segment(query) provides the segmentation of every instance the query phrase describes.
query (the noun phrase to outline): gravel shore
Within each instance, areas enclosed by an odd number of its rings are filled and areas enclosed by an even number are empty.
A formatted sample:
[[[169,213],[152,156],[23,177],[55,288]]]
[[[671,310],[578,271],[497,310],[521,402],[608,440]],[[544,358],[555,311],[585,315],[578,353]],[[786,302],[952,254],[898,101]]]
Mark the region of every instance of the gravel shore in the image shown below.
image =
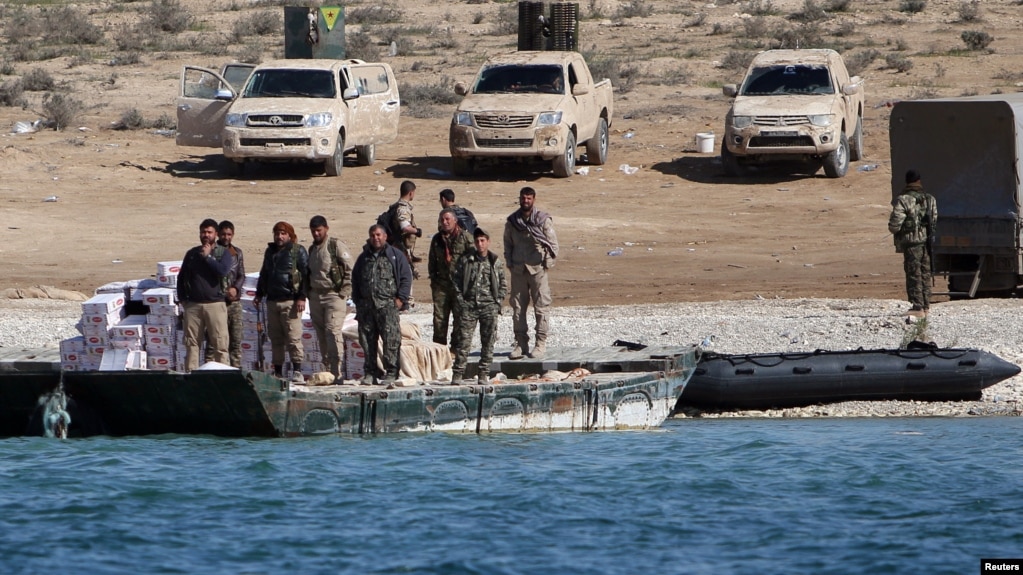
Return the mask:
[[[694,303],[554,308],[548,346],[605,346],[618,339],[653,345],[686,345],[712,340],[708,349],[721,353],[756,353],[796,351],[896,348],[914,338],[934,342],[943,347],[967,347],[984,349],[1023,367],[1022,300],[1013,299],[957,301],[935,304],[925,325],[906,322],[907,303],[897,300],[853,299],[775,299]],[[849,402],[783,410],[700,413],[700,417],[846,417],[1019,415],[1023,404],[1023,374],[986,389],[980,402]],[[82,311],[80,302],[39,299],[0,300],[0,348],[56,347],[63,338],[79,335],[74,327]],[[431,310],[429,305],[420,305],[404,318],[421,326],[424,339],[432,337]],[[512,328],[507,309],[500,321],[498,348],[509,348]]]

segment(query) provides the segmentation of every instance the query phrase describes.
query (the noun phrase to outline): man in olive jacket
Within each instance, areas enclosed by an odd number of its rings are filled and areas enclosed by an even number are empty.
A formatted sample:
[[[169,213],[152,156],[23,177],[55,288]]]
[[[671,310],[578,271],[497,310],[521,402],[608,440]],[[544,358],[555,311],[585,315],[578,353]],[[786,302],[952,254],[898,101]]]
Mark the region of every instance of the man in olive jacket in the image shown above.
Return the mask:
[[[938,216],[936,201],[933,196],[923,191],[920,174],[915,170],[910,170],[905,174],[906,185],[902,193],[893,201],[893,207],[888,224],[889,231],[893,233],[897,252],[903,253],[907,295],[911,306],[910,315],[928,315],[932,278],[931,255],[931,242],[936,230]]]
[[[458,329],[460,335],[453,368],[452,385],[461,384],[477,322],[479,326],[481,343],[478,377],[480,383],[488,383],[501,306],[508,290],[503,265],[498,255],[489,250],[490,236],[479,226],[474,232],[474,249],[461,256],[454,273],[453,282],[457,297],[455,306],[460,309],[459,316],[461,323]]]
[[[363,385],[377,384],[386,385],[398,378],[400,369],[400,348],[401,340],[399,312],[408,308],[413,278],[409,261],[401,251],[387,242],[387,231],[382,225],[376,224],[369,228],[369,237],[353,268],[352,277],[352,297],[356,305],[360,344],[365,352],[365,374],[361,381]],[[383,339],[383,348],[379,353],[383,366],[383,373],[379,369],[377,363],[379,345],[377,339]]]

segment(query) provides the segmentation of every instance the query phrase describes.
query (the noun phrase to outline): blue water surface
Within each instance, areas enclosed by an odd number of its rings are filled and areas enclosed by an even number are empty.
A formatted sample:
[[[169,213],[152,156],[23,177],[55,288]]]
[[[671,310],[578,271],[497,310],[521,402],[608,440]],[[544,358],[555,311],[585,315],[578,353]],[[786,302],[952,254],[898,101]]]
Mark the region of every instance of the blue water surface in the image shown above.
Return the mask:
[[[640,432],[466,436],[438,434],[292,439],[227,439],[208,437],[93,438],[62,441],[28,437],[0,441],[0,573],[441,573],[445,574],[864,573],[979,573],[980,557],[1023,557],[1023,485],[1020,418],[914,419],[672,420],[659,430]]]

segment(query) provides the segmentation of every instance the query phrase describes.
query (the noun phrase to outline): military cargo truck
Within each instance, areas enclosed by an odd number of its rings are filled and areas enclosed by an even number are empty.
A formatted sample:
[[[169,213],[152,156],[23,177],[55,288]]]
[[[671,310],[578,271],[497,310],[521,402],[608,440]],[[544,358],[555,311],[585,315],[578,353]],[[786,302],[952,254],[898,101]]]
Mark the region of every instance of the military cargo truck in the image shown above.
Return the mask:
[[[924,189],[936,197],[939,217],[932,249],[935,273],[948,276],[948,293],[954,297],[974,297],[978,295],[1007,295],[1019,291],[1023,285],[1023,237],[1021,233],[1021,204],[1023,200],[1021,153],[1023,149],[1023,94],[1010,94],[898,102],[893,108],[890,119],[890,136],[893,198],[903,190],[905,171],[915,169],[921,173]]]

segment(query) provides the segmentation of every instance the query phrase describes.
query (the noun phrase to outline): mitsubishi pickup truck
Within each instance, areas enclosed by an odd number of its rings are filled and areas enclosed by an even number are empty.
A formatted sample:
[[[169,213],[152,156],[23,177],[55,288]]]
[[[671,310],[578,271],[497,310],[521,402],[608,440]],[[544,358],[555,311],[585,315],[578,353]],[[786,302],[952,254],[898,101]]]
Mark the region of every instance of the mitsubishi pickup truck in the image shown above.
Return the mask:
[[[609,79],[594,81],[585,60],[579,53],[566,51],[519,51],[496,57],[484,63],[470,87],[461,82],[455,85],[455,92],[463,97],[454,114],[448,135],[453,172],[462,176],[471,174],[478,162],[502,159],[525,161],[538,159],[551,162],[555,177],[568,177],[575,172],[577,146],[585,143],[587,164],[602,165],[607,161],[610,127],[613,115],[612,85]]]
[[[749,165],[788,162],[801,163],[811,175],[823,167],[828,178],[844,177],[850,162],[860,160],[864,153],[862,123],[864,106],[863,81],[859,76],[850,77],[841,56],[831,49],[802,49],[798,50],[769,50],[760,53],[754,58],[740,86],[729,84],[722,87],[724,95],[735,98],[726,116],[721,156],[726,175],[742,176]]]
[[[344,155],[354,153],[359,165],[371,165],[375,159],[375,145],[393,142],[397,138],[400,104],[397,83],[389,64],[367,63],[360,60],[297,59],[267,62],[253,68],[241,88],[237,87],[245,65],[237,64],[226,67],[223,74],[196,66],[184,66],[177,103],[178,146],[221,147],[234,173],[240,174],[246,162],[308,162],[321,164],[327,176],[340,176]]]

